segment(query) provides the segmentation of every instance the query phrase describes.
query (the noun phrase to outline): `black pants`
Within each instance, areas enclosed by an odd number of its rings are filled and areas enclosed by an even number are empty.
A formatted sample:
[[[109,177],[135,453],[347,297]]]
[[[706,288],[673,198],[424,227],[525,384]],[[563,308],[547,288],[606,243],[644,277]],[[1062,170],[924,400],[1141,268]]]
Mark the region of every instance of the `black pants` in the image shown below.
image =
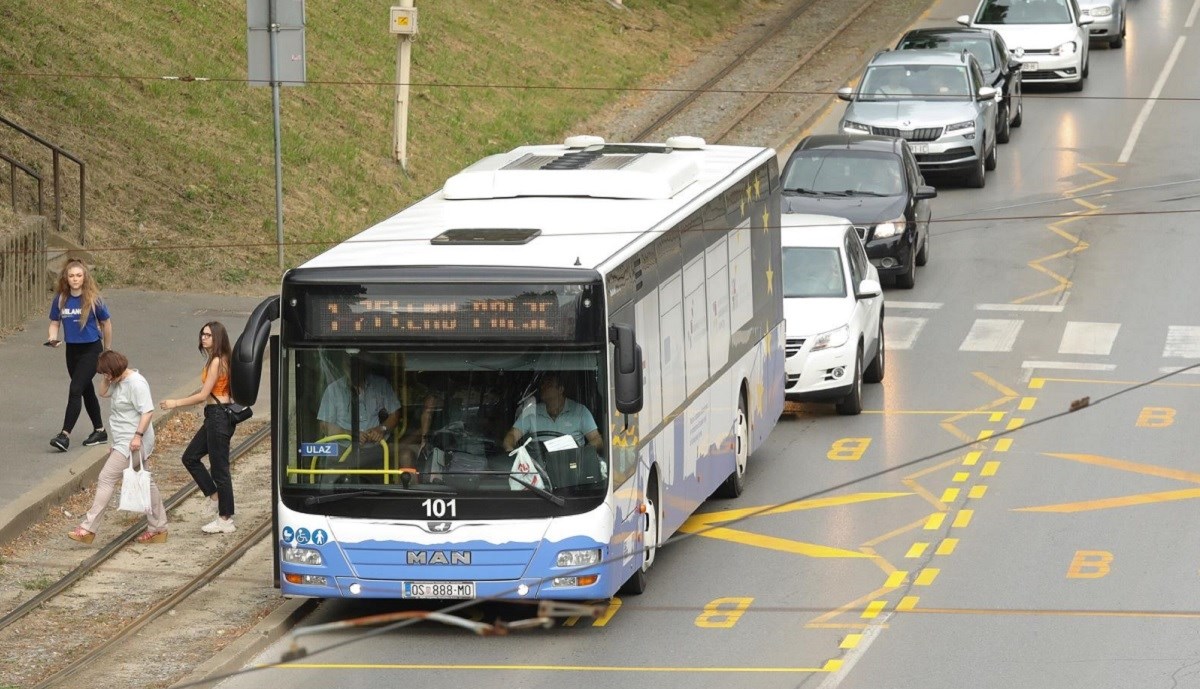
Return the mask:
[[[85,407],[95,430],[103,428],[100,406],[92,381],[97,371],[97,359],[102,350],[102,342],[98,340],[91,343],[81,344],[66,343],[66,364],[70,379],[69,396],[62,429],[71,432],[80,414],[81,406]]]
[[[230,447],[233,431],[227,413],[220,405],[209,404],[204,407],[204,422],[183,453],[182,462],[206,498],[216,493],[218,497],[218,514],[223,517],[232,517],[234,513],[234,501],[230,470]],[[199,461],[208,454],[211,472]]]

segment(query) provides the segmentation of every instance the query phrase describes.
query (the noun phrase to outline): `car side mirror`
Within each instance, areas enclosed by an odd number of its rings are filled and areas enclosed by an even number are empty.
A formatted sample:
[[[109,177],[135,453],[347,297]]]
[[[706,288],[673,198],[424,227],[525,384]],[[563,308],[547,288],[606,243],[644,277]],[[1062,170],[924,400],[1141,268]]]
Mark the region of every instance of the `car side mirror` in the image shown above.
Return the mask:
[[[956,18],[956,22],[961,25],[966,26],[970,26],[970,15],[961,15]]]
[[[995,99],[998,90],[994,87],[989,86],[979,87],[977,93],[979,100],[991,100]]]
[[[845,101],[852,101],[853,89],[850,87],[842,87],[836,90],[836,94],[839,99]]]
[[[937,197],[937,191],[935,187],[927,185],[922,185],[917,188],[914,198],[918,200],[932,199]]]
[[[1078,22],[1079,26],[1086,26],[1094,23],[1095,19],[1090,16],[1081,16]]]
[[[1025,52],[1024,48],[1020,47],[1010,49],[1010,53],[1016,58],[1020,58],[1024,56]]]
[[[855,298],[859,300],[872,298],[880,296],[882,292],[881,284],[877,280],[869,279],[864,279],[859,284],[858,288],[855,293]]]

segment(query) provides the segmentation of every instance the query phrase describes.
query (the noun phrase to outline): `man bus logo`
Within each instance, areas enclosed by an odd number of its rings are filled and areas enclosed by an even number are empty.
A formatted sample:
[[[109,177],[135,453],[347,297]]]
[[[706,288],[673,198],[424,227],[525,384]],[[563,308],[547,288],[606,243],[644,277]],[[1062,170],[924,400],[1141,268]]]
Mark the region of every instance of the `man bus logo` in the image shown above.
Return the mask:
[[[471,565],[471,551],[407,551],[407,564],[412,565]]]
[[[435,533],[447,533],[450,531],[452,523],[447,521],[433,521],[427,523],[428,531]]]

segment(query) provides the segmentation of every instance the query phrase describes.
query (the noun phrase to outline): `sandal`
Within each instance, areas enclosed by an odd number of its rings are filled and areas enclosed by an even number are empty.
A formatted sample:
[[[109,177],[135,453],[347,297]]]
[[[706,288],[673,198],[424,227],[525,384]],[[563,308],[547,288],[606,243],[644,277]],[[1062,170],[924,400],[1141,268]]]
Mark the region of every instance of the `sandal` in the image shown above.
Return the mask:
[[[168,534],[167,529],[156,531],[146,530],[134,539],[139,543],[161,543],[166,542]]]
[[[67,534],[69,538],[78,542],[89,544],[93,542],[96,533],[87,530],[80,526],[76,528]]]

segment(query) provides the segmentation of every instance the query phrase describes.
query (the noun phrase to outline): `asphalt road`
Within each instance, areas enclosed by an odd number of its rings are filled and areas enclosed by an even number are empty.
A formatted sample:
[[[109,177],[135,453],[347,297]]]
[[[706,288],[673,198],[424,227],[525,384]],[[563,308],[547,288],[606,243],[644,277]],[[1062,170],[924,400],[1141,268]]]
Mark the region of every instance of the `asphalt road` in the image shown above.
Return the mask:
[[[1094,49],[1088,86],[1081,95],[1027,88],[1024,118],[983,190],[960,189],[939,179],[930,265],[919,270],[915,290],[887,290],[889,359],[885,383],[867,388],[864,415],[847,418],[817,404],[782,419],[767,447],[752,458],[747,491],[738,501],[711,501],[694,523],[720,523],[741,510],[785,502],[849,482],[834,492],[704,537],[689,538],[661,551],[646,595],[627,598],[605,618],[499,638],[475,638],[459,630],[423,625],[364,640],[303,661],[291,669],[266,671],[221,686],[357,687],[490,685],[508,687],[613,686],[635,683],[681,689],[699,686],[848,688],[1133,687],[1200,686],[1200,529],[1195,529],[1200,473],[1193,449],[1200,376],[1184,374],[1107,399],[1134,384],[1200,361],[1200,315],[1195,306],[1196,214],[1167,212],[1200,207],[1197,143],[1200,135],[1200,31],[1194,26],[1200,0],[1130,0],[1129,37],[1123,50]],[[378,606],[326,603],[312,622],[378,612]],[[974,3],[942,0],[922,23],[946,25]],[[345,631],[304,640],[309,651],[355,636]],[[1046,420],[1084,397],[1093,405],[1064,418]],[[1149,111],[1147,98],[1162,75],[1162,98]],[[842,108],[834,107],[816,131],[830,131]],[[484,612],[511,618],[524,612],[505,607]],[[284,647],[276,646],[258,660],[276,661]],[[915,461],[966,442],[970,447]]]

